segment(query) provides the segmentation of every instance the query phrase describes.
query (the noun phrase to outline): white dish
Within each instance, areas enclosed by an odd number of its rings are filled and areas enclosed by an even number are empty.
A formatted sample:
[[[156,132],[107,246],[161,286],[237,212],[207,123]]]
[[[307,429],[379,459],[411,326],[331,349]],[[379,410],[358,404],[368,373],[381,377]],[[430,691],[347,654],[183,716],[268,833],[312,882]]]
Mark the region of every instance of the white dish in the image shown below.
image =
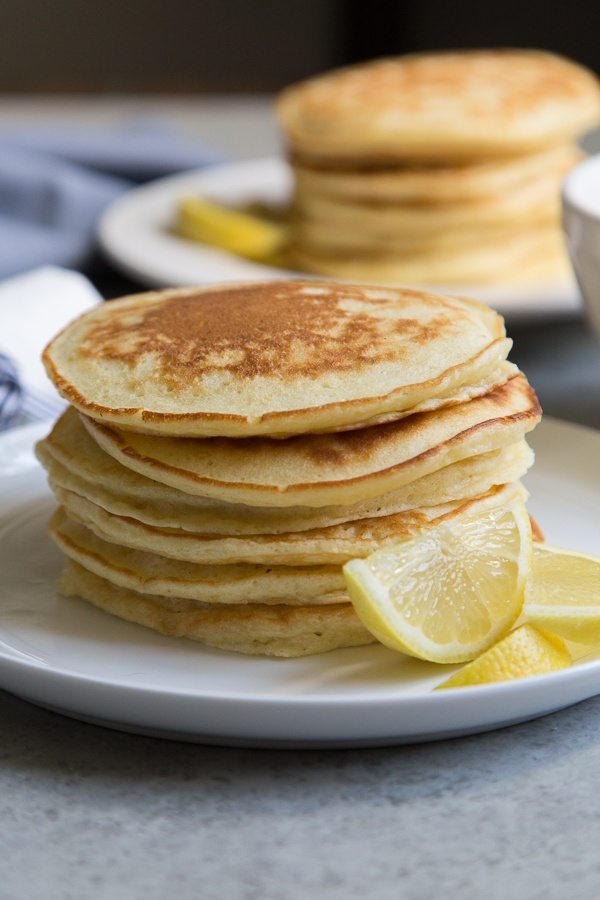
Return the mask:
[[[54,586],[62,561],[45,534],[45,523],[54,504],[30,448],[45,429],[37,425],[5,434],[0,440],[0,687],[32,702],[77,718],[124,730],[200,742],[269,746],[363,746],[416,742],[475,733],[538,717],[600,693],[600,649],[566,670],[551,675],[483,687],[434,693],[431,689],[454,669],[404,658],[381,646],[336,651],[295,661],[251,658],[208,649],[190,641],[170,639],[104,614],[84,602],[58,597]],[[597,462],[600,452],[600,433],[547,419],[533,435],[539,458],[528,480],[532,511],[552,542],[598,553],[600,490]]]
[[[568,174],[563,184],[562,198],[563,208],[563,225],[568,249],[585,301],[589,320],[600,336],[600,153],[583,161]]]
[[[178,200],[186,196],[201,195],[226,204],[236,205],[255,200],[271,204],[284,204],[290,195],[291,175],[285,162],[278,158],[267,158],[213,167],[165,178],[129,192],[110,206],[101,219],[99,226],[99,240],[105,252],[114,264],[135,280],[152,287],[159,287],[266,278],[299,277],[299,273],[293,273],[254,263],[224,252],[181,239],[170,232]],[[499,286],[468,284],[435,289],[454,294],[470,295],[487,302],[513,321],[575,314],[581,309],[581,300],[574,278],[548,282],[512,283]]]

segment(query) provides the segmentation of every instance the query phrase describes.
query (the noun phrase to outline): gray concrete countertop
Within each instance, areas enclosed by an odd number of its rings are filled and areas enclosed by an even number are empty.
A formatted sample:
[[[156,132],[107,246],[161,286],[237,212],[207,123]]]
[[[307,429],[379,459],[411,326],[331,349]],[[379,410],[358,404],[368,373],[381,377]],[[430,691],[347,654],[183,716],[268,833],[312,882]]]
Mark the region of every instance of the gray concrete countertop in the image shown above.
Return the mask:
[[[600,697],[544,719],[484,735],[429,745],[357,751],[259,751],[196,746],[122,734],[63,718],[0,692],[0,900],[199,900],[347,900],[351,898],[419,900],[441,897],[464,900],[581,900],[600,896],[600,721]],[[269,99],[49,99],[0,97],[0,123],[74,120],[97,126],[139,113],[163,116],[233,157],[258,156],[278,149]],[[514,327],[515,357],[538,389],[547,413],[600,428],[600,348],[581,320]]]
[[[600,807],[600,698],[537,721],[480,736],[411,747],[348,751],[260,751],[186,745],[117,733],[66,719],[0,695],[2,734],[0,781],[0,897],[4,900],[164,900],[284,900],[368,898],[374,900],[430,900],[441,897],[464,900],[565,900],[589,900],[600,895]]]

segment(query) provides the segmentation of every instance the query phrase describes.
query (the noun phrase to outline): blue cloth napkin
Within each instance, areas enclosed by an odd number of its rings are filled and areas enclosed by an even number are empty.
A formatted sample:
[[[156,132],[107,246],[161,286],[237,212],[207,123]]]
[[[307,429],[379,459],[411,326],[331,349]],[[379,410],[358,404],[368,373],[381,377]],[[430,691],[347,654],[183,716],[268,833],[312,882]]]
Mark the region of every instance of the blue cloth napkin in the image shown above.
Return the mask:
[[[0,279],[46,264],[78,268],[86,264],[93,251],[95,229],[98,218],[107,205],[132,186],[157,177],[221,161],[216,153],[176,134],[159,122],[138,122],[110,130],[62,128],[56,127],[0,128]]]

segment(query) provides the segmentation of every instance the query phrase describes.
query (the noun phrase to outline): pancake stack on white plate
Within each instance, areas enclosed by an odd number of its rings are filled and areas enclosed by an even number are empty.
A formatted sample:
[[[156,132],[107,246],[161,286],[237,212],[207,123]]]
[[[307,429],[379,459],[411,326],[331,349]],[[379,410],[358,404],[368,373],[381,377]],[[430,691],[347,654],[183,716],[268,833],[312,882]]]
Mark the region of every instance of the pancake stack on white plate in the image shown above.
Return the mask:
[[[547,278],[568,271],[559,225],[561,178],[581,156],[576,139],[600,122],[600,90],[595,75],[574,63],[551,54],[527,50],[488,50],[426,54],[378,60],[319,76],[286,89],[278,102],[279,120],[288,144],[296,183],[291,224],[293,261],[302,270],[343,278],[395,283],[468,283]]]
[[[51,342],[43,357],[50,377],[71,406],[37,450],[60,506],[50,524],[50,534],[69,559],[59,588],[66,596],[79,596],[113,614],[170,635],[185,636],[219,648],[253,654],[300,656],[374,641],[357,617],[344,588],[341,565],[444,520],[451,522],[506,502],[523,490],[518,481],[534,460],[523,436],[540,421],[539,403],[523,375],[506,359],[511,345],[499,315],[479,303],[415,291],[297,281],[241,284],[143,294],[105,304],[72,323]]]

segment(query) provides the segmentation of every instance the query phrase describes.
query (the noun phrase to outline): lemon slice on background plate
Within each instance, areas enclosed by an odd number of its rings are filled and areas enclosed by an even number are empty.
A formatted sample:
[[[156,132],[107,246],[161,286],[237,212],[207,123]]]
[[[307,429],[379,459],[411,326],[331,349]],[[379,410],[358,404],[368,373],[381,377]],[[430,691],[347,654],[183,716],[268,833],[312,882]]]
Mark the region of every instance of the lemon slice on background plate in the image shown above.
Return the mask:
[[[520,496],[507,504],[487,509],[469,518],[440,523],[429,530],[390,547],[382,548],[366,558],[351,560],[343,569],[349,594],[357,614],[365,626],[379,641],[395,650],[423,659],[440,663],[464,662],[473,659],[506,633],[520,614],[523,605],[525,586],[531,563],[531,527],[524,501]]]
[[[575,551],[559,549],[548,545],[535,546],[531,576],[526,587],[526,597],[523,611],[527,620],[570,641],[587,645],[600,643],[600,558]]]
[[[436,690],[449,688],[473,686],[510,680],[548,673],[569,667],[572,662],[571,656],[563,640],[556,635],[545,633],[531,625],[525,624],[511,632],[473,661],[466,665],[444,682],[437,686]]]
[[[261,262],[275,262],[283,251],[287,242],[287,230],[283,225],[239,210],[231,209],[201,198],[184,198],[179,204],[177,220],[175,226],[176,233],[184,237],[219,248],[238,255]]]

